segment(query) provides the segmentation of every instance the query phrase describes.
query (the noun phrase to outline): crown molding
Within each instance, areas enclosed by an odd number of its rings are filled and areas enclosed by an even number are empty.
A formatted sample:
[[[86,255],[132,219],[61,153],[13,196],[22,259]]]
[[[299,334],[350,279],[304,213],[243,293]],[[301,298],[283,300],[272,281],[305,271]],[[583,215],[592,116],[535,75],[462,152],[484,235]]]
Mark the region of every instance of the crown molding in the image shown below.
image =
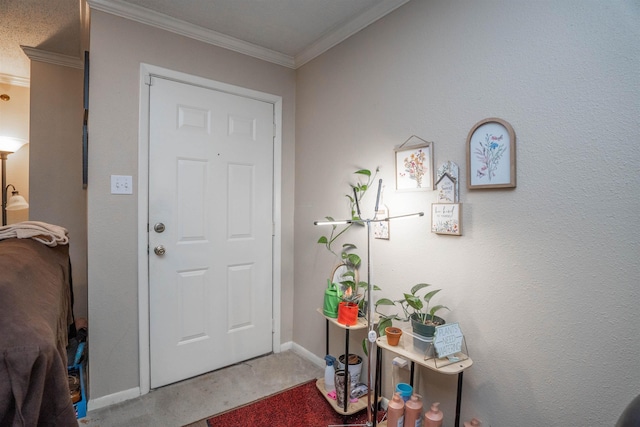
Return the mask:
[[[131,4],[115,0],[88,0],[89,6],[93,9],[108,13],[171,32],[220,47],[273,63],[294,69],[294,61],[293,57],[234,38],[215,31],[209,30],[163,14]]]
[[[294,69],[298,68],[406,3],[411,0],[386,0],[323,37],[294,57],[228,36],[221,33],[206,29],[166,15],[132,4],[117,0],[86,0],[91,8],[171,32],[266,61]]]
[[[47,51],[31,47],[21,45],[22,51],[28,56],[30,60],[42,62],[73,68],[83,69],[84,67],[82,58],[74,57],[57,53]]]
[[[15,86],[30,87],[30,79],[28,78],[5,74],[0,73],[0,84],[7,84]]]
[[[295,56],[295,67],[296,69],[308,62],[370,25],[411,0],[387,0],[370,9],[337,29],[316,41],[303,51]]]

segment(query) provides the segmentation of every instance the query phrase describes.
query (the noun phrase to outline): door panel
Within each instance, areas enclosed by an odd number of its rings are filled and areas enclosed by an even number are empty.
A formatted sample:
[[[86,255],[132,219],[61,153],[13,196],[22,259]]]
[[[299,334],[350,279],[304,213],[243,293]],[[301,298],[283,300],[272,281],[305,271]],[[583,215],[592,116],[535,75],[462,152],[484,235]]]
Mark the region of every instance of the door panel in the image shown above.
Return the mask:
[[[272,298],[273,104],[154,77],[150,91],[149,215],[150,339],[151,388],[155,388],[232,364],[272,351]],[[157,233],[152,226],[163,222],[166,230]],[[154,248],[164,247],[165,255],[155,255]]]

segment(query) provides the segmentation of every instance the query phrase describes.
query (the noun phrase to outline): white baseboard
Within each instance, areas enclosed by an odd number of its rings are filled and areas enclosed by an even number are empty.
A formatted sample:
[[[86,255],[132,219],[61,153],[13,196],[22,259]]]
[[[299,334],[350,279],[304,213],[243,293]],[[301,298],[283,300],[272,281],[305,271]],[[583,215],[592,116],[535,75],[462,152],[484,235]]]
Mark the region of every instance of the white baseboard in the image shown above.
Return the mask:
[[[293,342],[289,341],[290,342],[282,343],[281,342],[280,347],[278,351],[275,351],[274,349],[274,353],[277,353],[290,350],[293,348]]]
[[[139,387],[134,388],[130,389],[104,396],[94,399],[89,399],[88,404],[87,411],[91,411],[136,398],[141,396],[141,391]]]
[[[317,356],[309,351],[305,348],[295,343],[291,343],[291,350],[297,354],[305,358],[319,367],[324,369],[326,363],[324,359]]]

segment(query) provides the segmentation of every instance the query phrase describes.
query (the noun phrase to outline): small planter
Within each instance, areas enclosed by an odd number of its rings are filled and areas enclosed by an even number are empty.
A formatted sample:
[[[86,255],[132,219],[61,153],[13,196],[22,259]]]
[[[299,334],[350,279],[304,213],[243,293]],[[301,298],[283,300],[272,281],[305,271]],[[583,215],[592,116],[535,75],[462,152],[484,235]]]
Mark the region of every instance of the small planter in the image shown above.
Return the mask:
[[[387,339],[387,343],[391,346],[397,346],[399,342],[400,338],[402,334],[402,330],[400,328],[394,327],[387,327],[385,328],[385,332]]]
[[[416,320],[416,317],[413,313],[410,318],[411,320],[412,329],[414,333],[429,338],[434,336],[435,332],[435,325],[429,324],[425,324],[418,320]],[[435,321],[438,325],[442,325],[446,323],[444,319],[435,315],[432,319],[432,315],[427,315],[427,319]]]
[[[345,301],[339,303],[338,310],[338,314],[337,323],[347,326],[353,326],[357,324],[358,314],[358,304],[351,302],[343,302]]]
[[[433,339],[435,332],[435,325],[429,324],[425,324],[415,318],[412,313],[411,320],[412,330],[415,336],[413,338],[413,345],[415,350],[430,357],[434,355],[433,348]],[[438,325],[442,325],[446,323],[442,317],[427,315],[427,319],[435,321]]]

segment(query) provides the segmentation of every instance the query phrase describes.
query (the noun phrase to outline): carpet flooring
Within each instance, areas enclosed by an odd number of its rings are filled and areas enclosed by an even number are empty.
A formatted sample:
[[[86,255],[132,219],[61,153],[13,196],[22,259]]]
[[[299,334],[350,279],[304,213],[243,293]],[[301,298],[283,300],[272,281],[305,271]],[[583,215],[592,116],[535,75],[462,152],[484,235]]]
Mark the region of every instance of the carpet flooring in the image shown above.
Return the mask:
[[[343,416],[335,412],[316,387],[316,380],[311,381],[212,417],[206,420],[206,427],[326,427],[333,424],[356,424],[366,422],[367,418],[367,413],[366,409],[355,414],[347,416]]]

